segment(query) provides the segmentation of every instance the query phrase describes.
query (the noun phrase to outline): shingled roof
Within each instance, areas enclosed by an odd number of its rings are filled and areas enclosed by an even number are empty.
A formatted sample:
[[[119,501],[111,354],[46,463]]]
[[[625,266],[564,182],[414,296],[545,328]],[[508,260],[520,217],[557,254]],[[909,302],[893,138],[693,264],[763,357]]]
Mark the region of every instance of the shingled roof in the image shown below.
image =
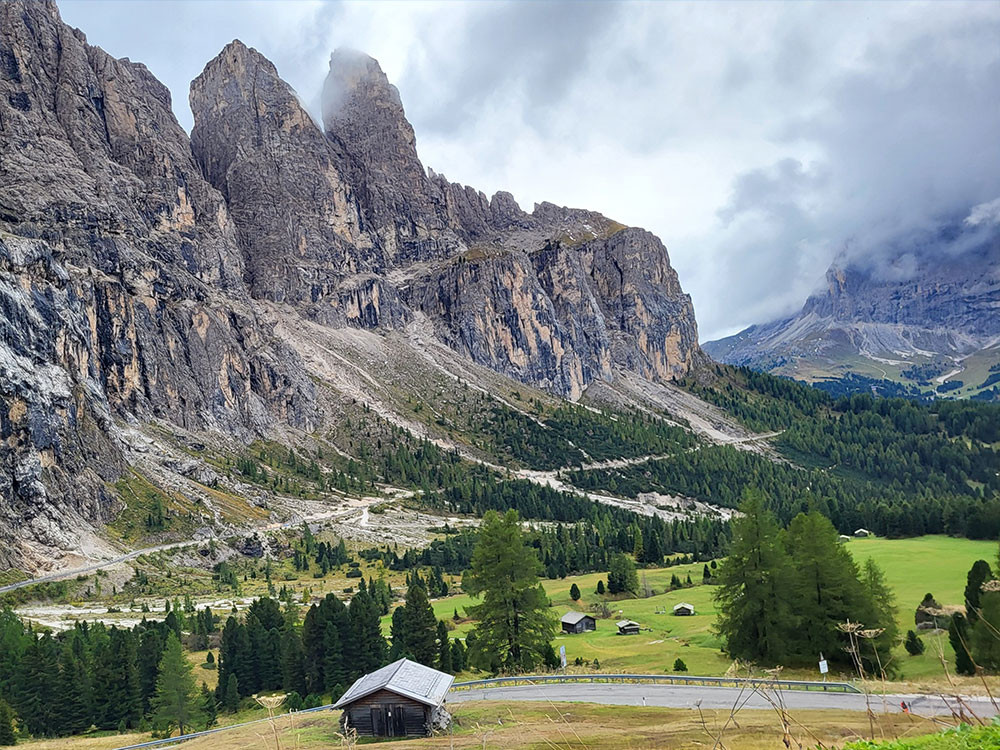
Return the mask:
[[[571,611],[561,617],[561,622],[570,625],[575,625],[583,619],[588,617],[592,619],[594,618],[588,614]]]
[[[340,708],[379,690],[385,689],[429,706],[436,706],[440,704],[454,681],[455,677],[404,658],[363,676],[355,681],[349,690],[337,701],[334,708]]]

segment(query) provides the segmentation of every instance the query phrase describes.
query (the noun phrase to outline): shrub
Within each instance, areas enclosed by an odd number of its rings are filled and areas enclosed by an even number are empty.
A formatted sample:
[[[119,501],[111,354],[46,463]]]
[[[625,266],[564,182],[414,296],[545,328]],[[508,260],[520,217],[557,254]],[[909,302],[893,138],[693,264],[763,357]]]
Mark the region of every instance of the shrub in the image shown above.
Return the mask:
[[[687,672],[688,668],[683,660],[677,657],[673,665],[673,672]]]
[[[925,650],[925,646],[923,642],[913,630],[908,630],[904,644],[906,650],[910,655],[915,656],[922,654]]]

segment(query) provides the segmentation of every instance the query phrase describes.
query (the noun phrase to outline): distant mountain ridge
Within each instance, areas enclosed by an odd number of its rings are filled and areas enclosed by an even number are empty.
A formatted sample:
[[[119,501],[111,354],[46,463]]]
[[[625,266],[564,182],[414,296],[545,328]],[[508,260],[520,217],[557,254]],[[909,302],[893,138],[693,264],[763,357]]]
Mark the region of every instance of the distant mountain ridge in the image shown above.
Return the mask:
[[[704,351],[718,361],[761,369],[814,382],[855,374],[904,382],[931,393],[946,392],[961,396],[975,396],[988,387],[990,368],[1000,360],[1000,227],[954,227],[941,242],[897,248],[884,263],[862,260],[837,262],[827,272],[825,289],[809,297],[798,314],[777,321],[751,326],[735,335],[703,344]]]

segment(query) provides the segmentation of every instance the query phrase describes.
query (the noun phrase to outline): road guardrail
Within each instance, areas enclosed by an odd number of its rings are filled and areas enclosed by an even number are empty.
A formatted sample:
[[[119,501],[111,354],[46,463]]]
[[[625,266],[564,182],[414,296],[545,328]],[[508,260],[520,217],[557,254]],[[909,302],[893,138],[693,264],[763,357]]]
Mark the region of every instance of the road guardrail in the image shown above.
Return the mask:
[[[458,683],[452,685],[452,690],[464,690],[506,685],[574,682],[597,683],[644,683],[694,686],[737,687],[745,686],[753,688],[813,690],[829,692],[862,693],[856,686],[845,682],[830,682],[760,678],[718,677],[709,677],[677,675],[610,674],[551,675],[502,677]]]

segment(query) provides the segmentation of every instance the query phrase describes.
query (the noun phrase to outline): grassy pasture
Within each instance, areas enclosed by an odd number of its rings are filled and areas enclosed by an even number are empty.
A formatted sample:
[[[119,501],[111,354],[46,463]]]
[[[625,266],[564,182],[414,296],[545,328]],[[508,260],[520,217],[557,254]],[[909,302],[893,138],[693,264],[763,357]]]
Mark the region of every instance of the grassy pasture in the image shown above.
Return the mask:
[[[644,598],[607,600],[612,613],[611,619],[598,620],[597,630],[580,635],[558,635],[554,647],[565,645],[570,666],[578,656],[589,664],[581,669],[589,671],[594,658],[599,661],[601,671],[656,673],[670,672],[676,658],[684,660],[691,674],[714,675],[724,673],[732,664],[720,651],[721,643],[711,630],[715,617],[714,586],[701,585],[703,563],[643,571],[651,589],[663,593],[674,573],[683,581],[689,573],[696,586]],[[852,539],[847,545],[859,565],[871,556],[879,563],[896,595],[901,633],[914,627],[913,614],[924,594],[931,591],[942,605],[961,605],[967,571],[978,558],[994,563],[997,553],[996,543],[935,536],[906,539]],[[590,605],[602,600],[595,593],[597,581],[607,576],[596,573],[542,581],[558,617],[570,610],[588,611]],[[924,635],[926,652],[911,658],[900,645],[892,655],[905,681],[943,678],[940,653],[951,661],[951,649],[946,636]],[[464,608],[475,602],[469,596],[461,595],[434,600],[435,615],[451,623],[455,608],[463,619],[456,626],[452,636],[463,636],[474,624],[464,618]],[[644,629],[636,636],[618,636],[614,622],[619,619],[635,619]],[[672,607],[682,600],[695,605],[696,615],[689,617],[672,616]],[[785,670],[785,675],[818,680],[818,670]],[[577,604],[568,597],[571,584],[576,583],[583,595]],[[852,674],[830,675],[830,679],[851,679]],[[382,623],[388,634],[390,618],[386,617]]]

